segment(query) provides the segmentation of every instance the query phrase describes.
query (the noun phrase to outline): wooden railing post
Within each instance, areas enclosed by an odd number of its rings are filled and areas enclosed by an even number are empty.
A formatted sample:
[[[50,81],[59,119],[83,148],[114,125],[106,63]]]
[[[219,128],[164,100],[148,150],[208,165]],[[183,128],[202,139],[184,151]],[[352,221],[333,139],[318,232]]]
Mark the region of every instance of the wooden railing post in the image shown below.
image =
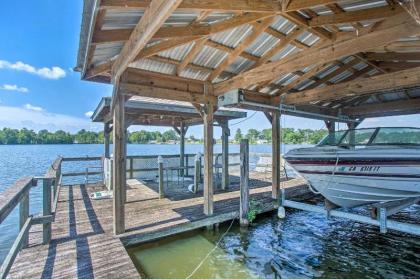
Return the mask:
[[[159,181],[159,198],[164,198],[164,177],[163,164],[163,160],[162,156],[159,156],[158,159],[158,163]]]
[[[242,139],[240,143],[240,225],[245,227],[249,225],[248,217],[249,207],[249,144],[248,139]]]
[[[50,178],[45,178],[43,181],[43,216],[46,216],[51,215],[51,191],[52,179]],[[46,244],[50,242],[51,238],[51,223],[44,223],[43,226],[43,243]]]
[[[193,192],[196,193],[198,189],[199,184],[201,179],[201,158],[200,154],[198,154],[195,156],[195,160],[194,177],[194,188]]]
[[[19,227],[21,231],[23,228],[29,216],[29,191],[27,191],[23,196],[19,206]],[[21,249],[25,248],[28,244],[28,235],[26,235],[22,241]]]
[[[134,170],[133,163],[133,159],[131,156],[129,160],[130,160],[130,177],[129,175],[130,179],[133,179],[134,175],[133,170]]]

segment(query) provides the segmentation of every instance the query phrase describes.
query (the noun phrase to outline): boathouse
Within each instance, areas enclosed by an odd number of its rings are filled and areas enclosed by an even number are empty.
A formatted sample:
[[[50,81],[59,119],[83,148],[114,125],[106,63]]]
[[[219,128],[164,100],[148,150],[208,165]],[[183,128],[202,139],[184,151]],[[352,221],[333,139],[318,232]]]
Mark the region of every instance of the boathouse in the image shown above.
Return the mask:
[[[331,134],[335,132],[335,123],[340,122],[354,128],[365,118],[420,113],[420,1],[390,0],[371,1],[285,0],[232,0],[228,1],[186,0],[84,0],[77,68],[83,80],[110,84],[113,89],[112,97],[102,100],[93,117],[94,121],[104,122],[104,133],[113,132],[113,199],[92,203],[87,193],[103,189],[103,185],[88,187],[83,184],[68,186],[61,185],[61,164],[66,158],[58,159],[45,177],[20,180],[0,200],[0,221],[20,202],[22,206],[21,233],[1,272],[11,277],[38,276],[138,277],[136,271],[122,244],[133,244],[236,218],[239,210],[239,184],[229,192],[216,192],[214,180],[213,130],[215,123],[230,128],[221,120],[227,111],[223,106],[263,111],[272,127],[272,161],[269,181],[250,190],[251,195],[258,196],[264,205],[259,212],[276,209],[281,199],[280,118],[284,114],[324,120]],[[204,125],[203,190],[200,197],[190,198],[187,204],[181,200],[159,199],[153,187],[127,185],[126,129],[130,124],[174,126],[183,135],[187,123]],[[27,192],[37,180],[44,180],[45,198],[43,217],[31,217],[27,210]],[[188,113],[178,114],[173,102],[188,102]],[[147,205],[136,203],[140,199],[156,199]],[[245,116],[232,112],[227,119]],[[161,103],[162,99],[170,101],[170,107]],[[143,102],[153,97],[157,102]],[[105,156],[110,153],[105,143]],[[21,246],[26,247],[16,256]]]

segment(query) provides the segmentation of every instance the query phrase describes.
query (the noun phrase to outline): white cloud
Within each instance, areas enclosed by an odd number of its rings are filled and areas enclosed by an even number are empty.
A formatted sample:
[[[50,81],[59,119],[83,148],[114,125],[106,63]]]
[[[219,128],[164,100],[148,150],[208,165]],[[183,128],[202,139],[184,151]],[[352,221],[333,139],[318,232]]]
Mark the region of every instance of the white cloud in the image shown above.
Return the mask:
[[[93,115],[94,112],[93,111],[89,111],[85,113],[85,116],[89,118]]]
[[[16,107],[0,105],[0,128],[5,127],[15,128],[19,129],[24,128],[32,129],[38,131],[42,129],[46,129],[50,131],[63,130],[74,133],[82,129],[99,131],[102,129],[102,125],[92,122],[86,118],[69,116],[69,115],[50,113],[44,110],[39,110],[27,109],[26,106],[22,107]]]
[[[24,108],[28,110],[36,111],[40,112],[45,110],[44,109],[40,107],[31,105],[32,104],[26,104],[25,103]]]
[[[29,92],[28,88],[24,87],[20,87],[16,85],[4,84],[2,85],[0,85],[0,90],[15,91],[23,93],[25,93]]]
[[[28,64],[26,64],[20,61],[13,63],[4,60],[0,60],[0,69],[9,69],[19,71],[23,71],[28,73],[37,75],[44,78],[51,79],[58,79],[62,78],[66,76],[66,71],[61,68],[56,66],[49,68],[47,67],[37,68]]]

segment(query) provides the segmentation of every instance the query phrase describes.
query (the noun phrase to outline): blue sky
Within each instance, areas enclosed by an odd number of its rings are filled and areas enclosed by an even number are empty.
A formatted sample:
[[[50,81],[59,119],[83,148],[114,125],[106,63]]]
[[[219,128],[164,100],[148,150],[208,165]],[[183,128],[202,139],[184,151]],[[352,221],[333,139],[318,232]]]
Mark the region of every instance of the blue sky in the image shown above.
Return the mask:
[[[45,128],[51,130],[62,129],[73,132],[82,128],[96,130],[102,127],[97,124],[92,124],[86,114],[94,109],[102,96],[110,96],[112,91],[111,86],[96,83],[81,81],[79,73],[71,71],[75,65],[79,40],[82,6],[82,0],[67,1],[63,0],[46,0],[38,1],[16,0],[3,2],[0,11],[0,35],[2,39],[0,45],[0,127],[7,127],[20,128],[25,127],[37,130]],[[418,116],[366,120],[361,126],[419,126]],[[262,113],[256,113],[253,117],[239,124],[230,126],[233,131],[239,128],[245,131],[251,128],[262,129],[271,127]],[[324,127],[323,122],[291,117],[287,117],[281,121],[286,127],[319,129]],[[202,137],[202,126],[190,128],[189,134]],[[147,127],[135,127],[130,129],[165,130],[165,128]],[[215,136],[220,137],[220,129],[215,128]],[[254,112],[248,112],[249,117]]]

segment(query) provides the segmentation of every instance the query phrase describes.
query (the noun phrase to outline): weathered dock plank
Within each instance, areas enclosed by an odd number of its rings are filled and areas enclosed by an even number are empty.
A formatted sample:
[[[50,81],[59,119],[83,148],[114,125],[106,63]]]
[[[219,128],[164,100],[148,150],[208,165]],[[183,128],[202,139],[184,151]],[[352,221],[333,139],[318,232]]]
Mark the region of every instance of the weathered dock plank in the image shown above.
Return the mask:
[[[136,180],[129,180],[129,185],[125,207],[126,232],[117,237],[113,235],[112,200],[91,200],[88,194],[105,189],[100,185],[76,185],[60,187],[60,191],[55,220],[52,225],[52,238],[50,244],[42,245],[42,225],[37,225],[32,227],[30,234],[28,248],[22,250],[17,257],[9,274],[10,278],[140,278],[140,276],[126,251],[125,245],[148,241],[182,232],[225,221],[238,217],[239,207],[239,185],[234,183],[239,181],[239,177],[231,177],[231,185],[228,191],[215,190],[214,199],[214,215],[209,217],[203,213],[204,200],[201,191],[195,194],[185,191],[185,185],[167,192],[174,194],[159,200],[158,185],[147,185]],[[260,212],[272,211],[275,205],[272,201],[271,194],[271,184],[257,179],[253,177],[250,181],[250,198],[261,203]],[[304,185],[303,181],[294,179],[281,185],[288,189],[301,189],[300,185]]]

